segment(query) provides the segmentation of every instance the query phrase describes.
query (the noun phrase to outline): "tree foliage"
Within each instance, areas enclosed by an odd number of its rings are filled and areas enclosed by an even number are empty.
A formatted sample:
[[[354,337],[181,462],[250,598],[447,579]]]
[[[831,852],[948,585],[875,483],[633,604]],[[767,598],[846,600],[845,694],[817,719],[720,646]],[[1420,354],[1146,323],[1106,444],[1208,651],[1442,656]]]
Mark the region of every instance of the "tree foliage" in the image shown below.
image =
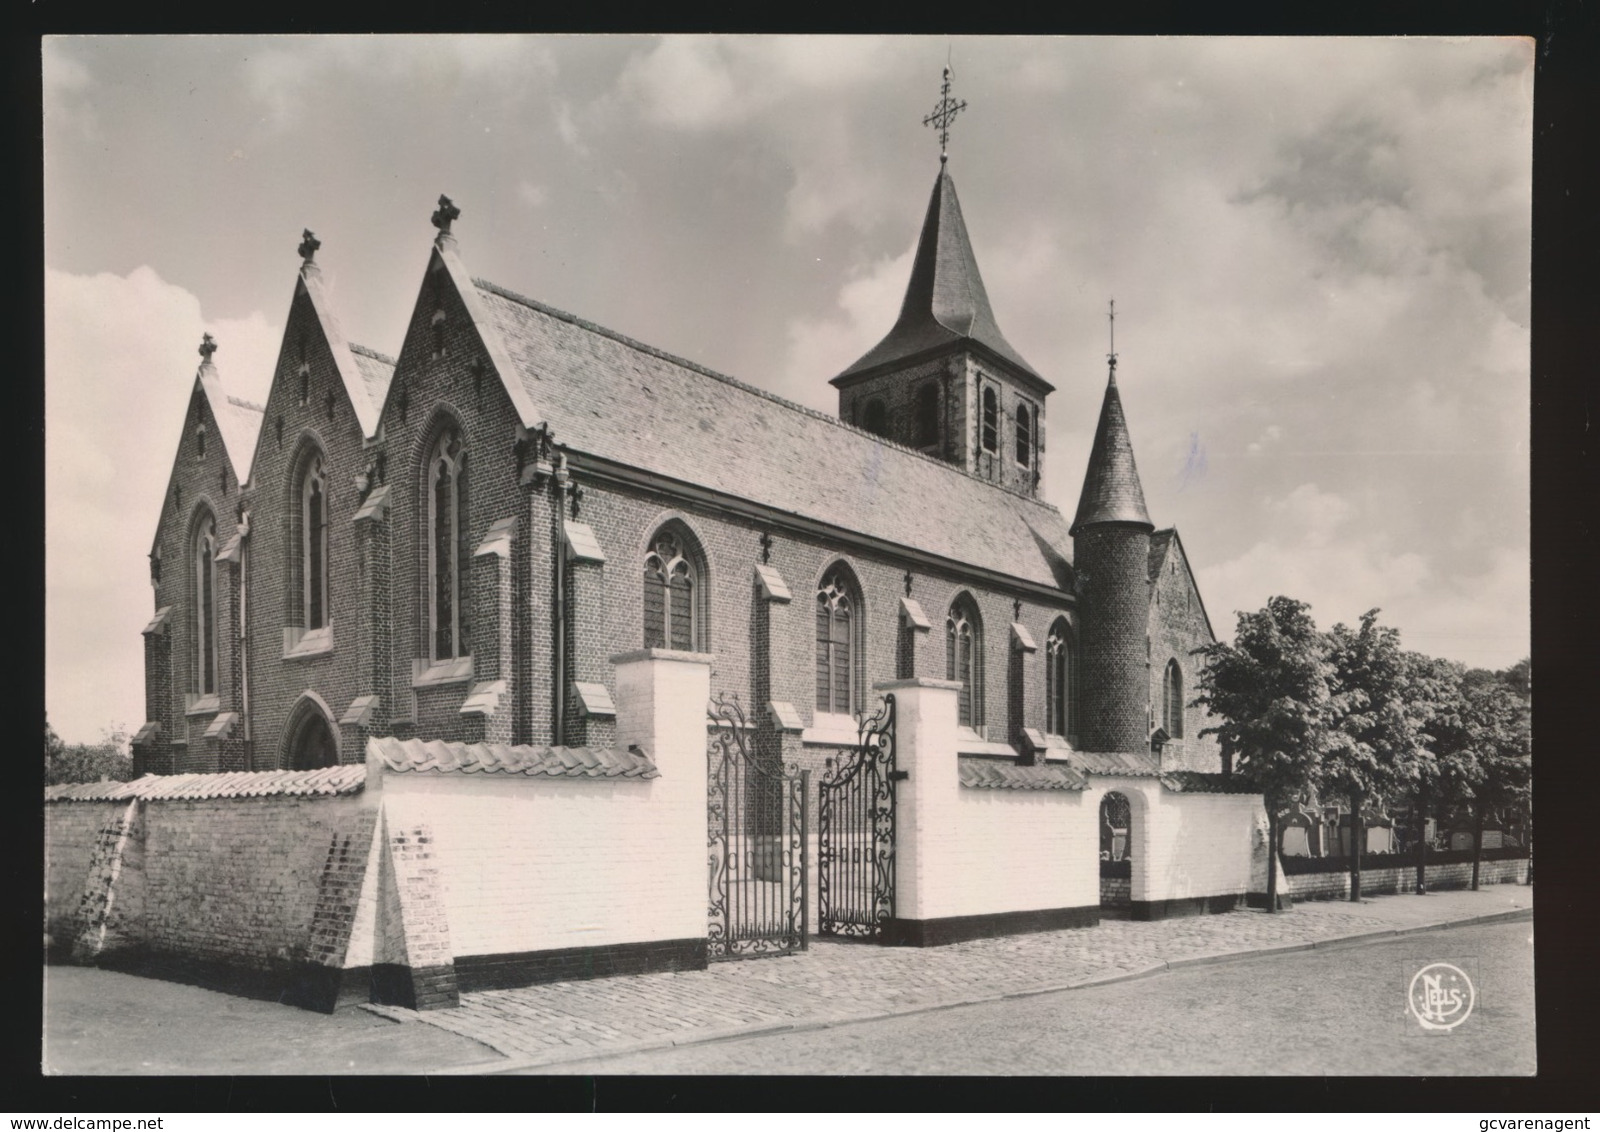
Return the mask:
[[[104,731],[100,742],[95,744],[65,744],[47,720],[45,726],[44,785],[103,781],[128,781],[132,776],[132,761],[127,751],[126,733],[121,727]]]
[[[1328,740],[1330,672],[1325,640],[1312,619],[1308,604],[1278,595],[1259,611],[1239,614],[1234,643],[1217,642],[1200,650],[1204,660],[1196,702],[1221,721],[1201,733],[1218,735],[1225,765],[1260,789],[1274,812],[1282,811],[1314,785],[1316,770]]]

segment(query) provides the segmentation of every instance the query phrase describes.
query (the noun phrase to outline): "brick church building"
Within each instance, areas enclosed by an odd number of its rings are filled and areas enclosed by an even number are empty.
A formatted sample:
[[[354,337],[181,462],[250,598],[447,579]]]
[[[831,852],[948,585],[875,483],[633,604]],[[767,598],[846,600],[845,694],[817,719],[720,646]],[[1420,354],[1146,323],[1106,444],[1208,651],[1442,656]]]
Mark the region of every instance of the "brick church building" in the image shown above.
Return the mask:
[[[137,774],[258,771],[360,763],[370,737],[599,749],[615,744],[613,656],[647,646],[713,655],[711,687],[749,704],[755,744],[784,761],[816,766],[852,741],[876,681],[922,675],[959,682],[960,753],[1023,765],[1062,760],[1090,775],[1220,770],[1220,755],[1191,700],[1200,647],[1214,639],[1177,531],[1156,529],[1146,509],[1112,362],[1080,498],[1071,517],[1040,497],[1051,385],[1004,337],[988,300],[950,173],[941,158],[899,318],[877,345],[836,377],[837,418],[790,402],[471,275],[455,233],[461,211],[441,197],[413,312],[395,358],[348,341],[319,272],[317,238],[306,232],[277,365],[264,407],[229,395],[207,335],[149,558],[155,613],[145,630],[146,714],[134,744]]]

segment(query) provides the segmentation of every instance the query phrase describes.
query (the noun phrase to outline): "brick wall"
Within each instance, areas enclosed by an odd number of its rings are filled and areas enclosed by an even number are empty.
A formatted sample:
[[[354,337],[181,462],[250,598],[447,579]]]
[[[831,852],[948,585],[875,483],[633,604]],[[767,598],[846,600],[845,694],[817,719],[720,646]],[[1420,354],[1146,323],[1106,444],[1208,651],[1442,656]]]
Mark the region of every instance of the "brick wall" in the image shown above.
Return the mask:
[[[1158,576],[1152,580],[1148,624],[1150,654],[1147,672],[1151,728],[1163,725],[1163,682],[1168,662],[1175,660],[1181,669],[1183,697],[1183,736],[1164,745],[1161,755],[1162,769],[1185,769],[1210,772],[1221,772],[1221,749],[1216,736],[1200,736],[1201,730],[1214,722],[1203,708],[1188,706],[1199,691],[1198,683],[1204,660],[1192,653],[1196,649],[1214,642],[1181,544],[1173,537]]]
[[[1350,891],[1349,872],[1297,874],[1288,877],[1289,893],[1298,900],[1348,899]],[[1362,895],[1379,895],[1414,892],[1416,878],[1414,864],[1401,867],[1362,868]],[[1470,888],[1472,867],[1470,862],[1428,866],[1426,873],[1426,883],[1429,890],[1449,890]],[[1528,862],[1525,858],[1480,862],[1480,885],[1526,882]]]
[[[1082,748],[1093,751],[1148,751],[1149,723],[1148,668],[1148,569],[1149,531],[1127,524],[1102,524],[1081,530],[1075,537],[1076,566],[1083,581],[1084,617],[1080,666],[1084,720],[1079,729]]]
[[[1012,491],[1032,497],[1037,495],[1036,469],[1042,472],[1044,448],[1043,434],[1044,397],[1028,391],[1018,379],[1006,375],[1003,370],[963,350],[953,355],[854,382],[840,390],[839,418],[865,428],[867,403],[880,399],[886,408],[887,439],[935,456]],[[918,426],[917,405],[920,390],[931,380],[939,387],[939,443],[924,447]],[[981,448],[981,395],[985,387],[994,389],[997,397],[997,449],[992,453]],[[1016,462],[1016,411],[1022,405],[1037,417],[1032,427],[1033,443],[1028,466]]]

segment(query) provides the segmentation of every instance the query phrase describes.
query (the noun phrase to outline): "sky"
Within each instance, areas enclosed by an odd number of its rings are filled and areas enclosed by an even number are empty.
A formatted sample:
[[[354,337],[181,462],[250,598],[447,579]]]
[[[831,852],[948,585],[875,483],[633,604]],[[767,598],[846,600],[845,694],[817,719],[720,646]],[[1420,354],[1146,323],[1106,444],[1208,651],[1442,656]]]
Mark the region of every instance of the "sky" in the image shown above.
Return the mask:
[[[473,274],[811,407],[838,410],[829,379],[878,342],[895,320],[938,161],[938,138],[920,122],[935,106],[946,58],[963,111],[951,128],[949,166],[998,324],[1021,355],[1057,387],[1047,403],[1042,496],[1070,515],[1076,504],[1106,378],[1107,300],[1116,297],[1119,384],[1152,520],[1178,527],[1218,637],[1276,593],[1305,600],[1324,629],[1377,606],[1408,648],[1482,667],[1505,667],[1529,653],[1529,305],[1533,44],[1515,39],[436,36],[267,37],[49,37],[43,49],[46,345],[46,709],[69,743],[143,723],[142,629],[154,610],[146,563],[205,332],[228,391],[264,402],[295,281],[302,228],[323,241],[317,257],[348,339],[394,355],[423,277],[440,193],[456,201],[458,250]]]

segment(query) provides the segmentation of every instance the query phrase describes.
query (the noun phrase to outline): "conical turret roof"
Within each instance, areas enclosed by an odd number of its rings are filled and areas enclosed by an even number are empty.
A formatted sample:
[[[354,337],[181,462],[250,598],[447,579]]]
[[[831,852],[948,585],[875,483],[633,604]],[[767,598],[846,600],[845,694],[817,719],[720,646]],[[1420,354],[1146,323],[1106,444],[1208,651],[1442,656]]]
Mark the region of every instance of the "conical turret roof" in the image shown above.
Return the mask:
[[[953,183],[946,167],[942,164],[928,206],[902,308],[893,329],[875,347],[832,380],[835,385],[857,374],[912,357],[941,346],[966,341],[978,343],[1047,387],[1052,388],[1016,351],[999,330],[974,256]]]
[[[1114,522],[1137,523],[1152,527],[1136,468],[1132,446],[1113,368],[1107,387],[1089,459],[1085,480],[1071,533],[1075,536],[1082,527],[1092,524]]]

